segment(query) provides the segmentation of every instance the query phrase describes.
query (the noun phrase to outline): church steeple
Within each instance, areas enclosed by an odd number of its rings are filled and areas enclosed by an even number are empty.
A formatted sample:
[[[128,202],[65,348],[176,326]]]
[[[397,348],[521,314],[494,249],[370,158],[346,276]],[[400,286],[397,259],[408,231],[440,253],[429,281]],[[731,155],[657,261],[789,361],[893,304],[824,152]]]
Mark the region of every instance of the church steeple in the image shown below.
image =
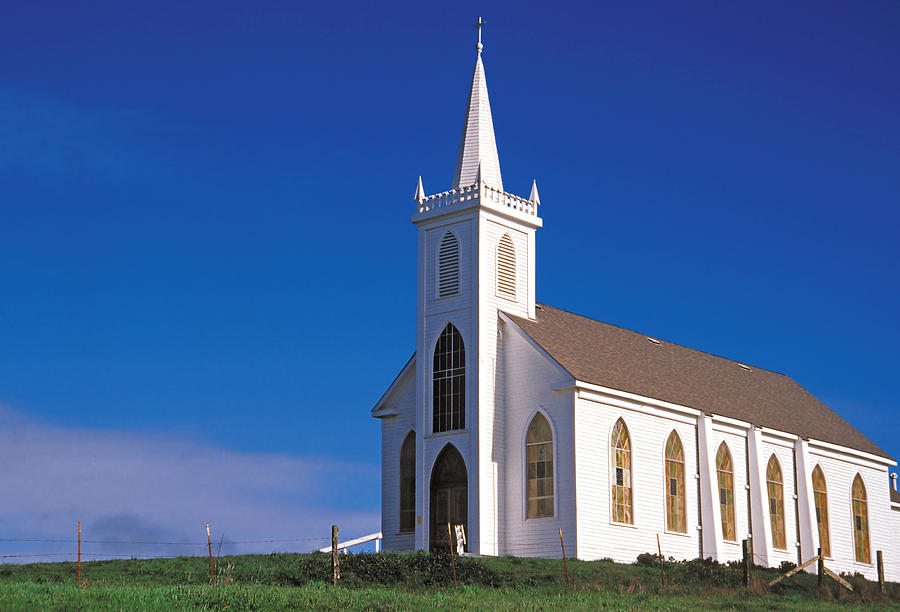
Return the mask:
[[[485,23],[480,19],[475,26],[478,31],[477,56],[464,123],[453,184],[454,189],[474,184],[480,167],[482,180],[489,186],[503,191],[502,181],[483,63],[481,57],[483,46],[481,42],[481,28]]]

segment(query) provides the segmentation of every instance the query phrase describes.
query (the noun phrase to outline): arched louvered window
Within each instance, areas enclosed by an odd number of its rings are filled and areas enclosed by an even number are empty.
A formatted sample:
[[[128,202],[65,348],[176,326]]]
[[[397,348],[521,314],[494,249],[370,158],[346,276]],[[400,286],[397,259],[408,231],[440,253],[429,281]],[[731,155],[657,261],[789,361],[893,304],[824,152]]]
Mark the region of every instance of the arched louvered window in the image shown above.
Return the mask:
[[[814,501],[819,537],[819,545],[824,556],[830,556],[830,540],[827,499],[827,488],[824,473],[818,464],[812,472],[812,485],[814,496]]]
[[[434,352],[433,363],[433,432],[439,432],[465,428],[465,351],[462,337],[456,327],[448,323],[439,336]]]
[[[410,432],[405,439],[401,448],[400,459],[400,493],[399,532],[409,532],[415,530],[415,471],[416,447],[415,432]]]
[[[766,471],[769,505],[770,522],[771,526],[773,547],[777,549],[786,549],[785,517],[784,510],[783,475],[777,457],[773,454],[770,458]]]
[[[717,452],[716,461],[723,539],[729,541],[736,541],[736,528],[734,494],[734,477],[732,456],[726,443],[722,442]]]
[[[667,528],[671,531],[686,533],[685,470],[683,446],[677,432],[673,430],[667,440],[665,450],[666,478],[667,524]]]
[[[623,419],[619,418],[614,425],[611,438],[611,450],[613,471],[611,476],[613,480],[611,489],[612,501],[612,512],[613,520],[620,523],[633,524],[633,508],[630,435]]]
[[[509,234],[505,233],[499,241],[497,249],[497,296],[512,300],[516,300],[516,258],[514,244]]]
[[[868,527],[867,502],[867,498],[866,487],[861,477],[858,473],[854,479],[852,485],[852,498],[853,526],[855,549],[855,557],[857,562],[868,564],[871,563]]]
[[[530,423],[526,435],[526,518],[553,517],[554,511],[553,441],[551,428],[545,416],[538,412]]]
[[[437,291],[438,297],[444,297],[458,294],[460,282],[459,243],[456,237],[453,233],[448,231],[443,237],[440,244],[438,255],[437,286]]]

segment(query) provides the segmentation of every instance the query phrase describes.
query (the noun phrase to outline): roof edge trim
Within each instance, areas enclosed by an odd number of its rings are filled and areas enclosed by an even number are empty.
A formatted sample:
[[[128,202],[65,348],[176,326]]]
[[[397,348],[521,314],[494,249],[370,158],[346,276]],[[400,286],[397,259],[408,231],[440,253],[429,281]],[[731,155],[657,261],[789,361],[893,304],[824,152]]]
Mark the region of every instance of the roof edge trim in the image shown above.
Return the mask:
[[[575,379],[574,375],[570,372],[533,339],[531,336],[520,327],[506,314],[502,311],[498,311],[500,318],[506,323],[533,348],[560,372],[569,379],[574,386],[579,382]]]
[[[881,456],[840,445],[811,438],[808,441],[811,446],[817,446],[823,449],[840,452],[861,458],[887,466],[897,466],[897,461],[889,456]]]
[[[697,409],[684,406],[649,397],[591,383],[575,380],[574,385],[575,389],[590,391],[598,393],[626,399],[637,402],[644,403],[697,417],[706,414]],[[707,415],[715,418],[715,415]],[[731,422],[736,422],[732,418]]]
[[[388,388],[379,399],[371,410],[372,417],[377,418],[396,415],[397,411],[391,411],[383,409],[383,404],[397,386],[399,382],[406,374],[412,365],[415,363],[416,354],[415,351]]]

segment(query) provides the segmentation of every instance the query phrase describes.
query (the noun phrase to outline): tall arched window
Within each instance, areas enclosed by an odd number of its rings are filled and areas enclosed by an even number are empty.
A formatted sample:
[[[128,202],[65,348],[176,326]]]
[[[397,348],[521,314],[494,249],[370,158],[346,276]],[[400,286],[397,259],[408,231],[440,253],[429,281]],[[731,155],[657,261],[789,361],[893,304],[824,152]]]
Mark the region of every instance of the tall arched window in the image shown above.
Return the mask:
[[[824,473],[818,464],[812,472],[812,483],[817,524],[819,536],[819,545],[824,556],[830,556],[830,540],[827,499],[827,488]]]
[[[409,532],[415,530],[415,471],[416,447],[415,432],[410,432],[402,444],[400,456],[400,493],[399,532]]]
[[[544,415],[539,412],[531,421],[526,434],[526,518],[537,518],[553,516],[554,512],[553,444],[552,433],[549,423]]]
[[[623,420],[619,418],[614,425],[611,438],[611,449],[613,470],[612,477],[612,512],[613,520],[620,523],[633,524],[633,510],[631,468],[631,446],[629,432]]]
[[[442,297],[459,294],[459,244],[457,239],[453,233],[448,231],[443,237],[440,244],[438,255],[437,286],[437,291],[438,297]]]
[[[667,440],[665,450],[666,476],[667,524],[667,528],[671,531],[686,533],[685,475],[684,456],[683,446],[677,432],[673,430]]]
[[[853,525],[855,549],[855,557],[857,562],[868,564],[871,563],[869,542],[866,487],[859,473],[854,478],[852,485],[852,497]]]
[[[497,253],[497,295],[511,300],[516,300],[516,261],[514,244],[509,234],[505,233],[498,242]]]
[[[723,538],[728,541],[736,541],[736,528],[734,494],[734,477],[732,456],[727,445],[723,440],[717,452],[716,463]]]
[[[448,323],[439,336],[434,352],[433,363],[433,432],[439,432],[465,428],[465,351],[462,336],[453,324]]]
[[[777,549],[786,549],[786,542],[783,487],[783,475],[777,457],[773,454],[770,458],[766,471],[769,505],[770,522],[771,526],[773,547]]]

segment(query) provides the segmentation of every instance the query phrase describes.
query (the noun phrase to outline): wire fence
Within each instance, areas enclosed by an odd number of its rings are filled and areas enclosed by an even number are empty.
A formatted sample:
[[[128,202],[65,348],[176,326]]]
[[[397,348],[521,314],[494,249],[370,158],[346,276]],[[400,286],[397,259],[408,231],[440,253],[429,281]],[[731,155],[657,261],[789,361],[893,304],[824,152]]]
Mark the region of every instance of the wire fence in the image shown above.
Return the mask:
[[[77,538],[0,537],[0,546],[54,546],[45,550],[0,552],[0,563],[78,562],[78,580],[81,581],[81,560],[93,561],[135,560],[191,558],[209,559],[211,582],[213,577],[213,549],[217,550],[214,558],[220,558],[223,547],[226,557],[238,554],[305,553],[328,549],[332,552],[334,567],[338,565],[337,557],[340,552],[364,551],[373,540],[377,541],[375,551],[379,551],[382,533],[344,539],[344,544],[338,543],[336,525],[332,537],[307,537],[236,539],[226,539],[223,534],[214,544],[208,524],[206,541],[198,540],[96,539],[82,538],[80,523]],[[497,553],[527,556],[548,556],[566,559],[565,540],[562,529],[558,529],[559,540],[554,537],[500,540],[494,542]],[[751,540],[743,540],[743,560],[739,560],[745,568],[744,580],[748,587],[750,582],[750,572],[757,567],[770,567],[770,560],[753,550]],[[783,576],[769,583],[770,586],[810,565],[820,557],[816,556],[795,569],[788,567]],[[455,548],[463,555],[463,548],[450,533],[444,544],[452,558]],[[882,551],[877,551],[878,581],[884,593],[884,571]],[[658,558],[661,582],[665,585],[665,558],[660,547],[658,556],[650,552],[653,558]],[[123,572],[121,567],[91,565],[90,572]],[[818,567],[851,591],[849,584],[824,566],[821,559]],[[98,547],[131,547],[131,550],[89,550]],[[292,545],[293,550],[273,550],[284,545]],[[157,550],[135,550],[136,547],[157,547]],[[254,547],[258,550],[234,550],[238,547]],[[568,567],[565,582],[569,584]],[[463,530],[462,536],[462,545],[466,541]],[[65,544],[68,550],[60,550]],[[172,547],[176,550],[165,550]]]
[[[216,557],[220,556],[224,548],[225,555],[238,554],[258,554],[296,552],[310,552],[330,542],[329,537],[301,537],[256,539],[227,539],[223,537],[215,541],[210,539],[192,541],[168,539],[155,540],[137,539],[116,539],[12,537],[0,537],[0,548],[47,547],[43,550],[23,551],[6,550],[0,553],[0,563],[10,562],[71,561],[80,559],[97,560],[130,559],[145,559],[212,556],[212,550],[216,550]],[[289,544],[292,550],[279,550]],[[254,547],[259,550],[246,550],[246,547]],[[124,552],[121,547],[132,547]],[[96,550],[100,547],[110,550]],[[147,550],[148,546],[157,550]],[[236,551],[239,546],[243,550]]]

